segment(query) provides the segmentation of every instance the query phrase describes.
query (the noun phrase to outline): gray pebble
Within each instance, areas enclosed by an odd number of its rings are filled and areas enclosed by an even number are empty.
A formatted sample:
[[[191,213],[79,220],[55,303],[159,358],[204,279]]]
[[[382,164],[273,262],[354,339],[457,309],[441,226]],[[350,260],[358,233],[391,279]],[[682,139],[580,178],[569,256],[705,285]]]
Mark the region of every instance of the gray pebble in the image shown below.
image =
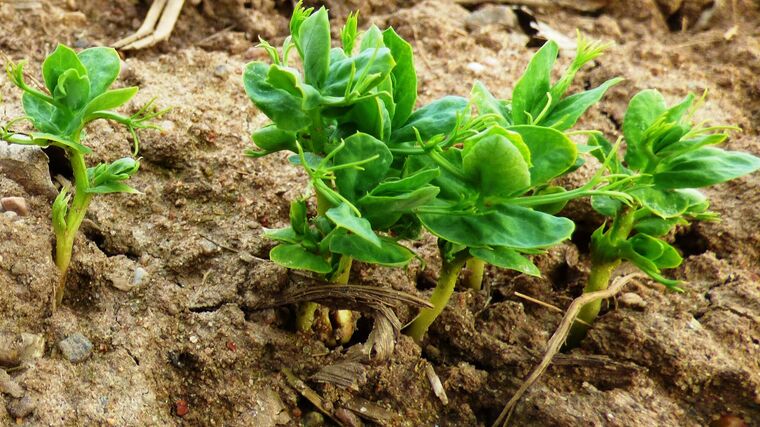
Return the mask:
[[[7,409],[9,413],[12,417],[17,419],[24,418],[31,414],[36,408],[37,403],[35,399],[28,395],[27,395],[20,399],[12,399],[7,405]]]
[[[200,244],[203,254],[210,255],[218,251],[219,247],[215,244],[205,239],[201,239]]]
[[[518,24],[517,18],[512,8],[501,5],[487,5],[472,13],[465,18],[465,26],[470,31],[474,31],[487,26],[496,26],[508,29],[516,28]]]
[[[632,292],[628,292],[621,295],[618,299],[618,301],[621,305],[636,309],[641,309],[646,308],[647,304],[641,296],[636,293]]]
[[[94,346],[86,337],[79,333],[74,333],[58,343],[59,348],[66,359],[73,363],[77,363],[86,360],[90,355]]]
[[[7,219],[13,221],[11,220],[15,220],[18,216],[15,212],[11,211],[6,211],[8,212],[3,212],[3,216]]]
[[[137,267],[134,272],[134,274],[132,282],[132,286],[136,287],[141,285],[146,278],[148,277],[148,273],[145,269],[141,267]]]
[[[214,74],[216,76],[220,78],[226,78],[229,74],[229,69],[226,65],[222,64],[215,67]]]
[[[15,398],[20,398],[24,396],[24,391],[21,386],[12,379],[4,369],[0,369],[0,393],[4,393],[9,395]]]
[[[2,205],[3,210],[7,212],[14,212],[20,216],[24,216],[28,215],[29,211],[26,201],[23,197],[5,197],[0,200],[0,205]]]

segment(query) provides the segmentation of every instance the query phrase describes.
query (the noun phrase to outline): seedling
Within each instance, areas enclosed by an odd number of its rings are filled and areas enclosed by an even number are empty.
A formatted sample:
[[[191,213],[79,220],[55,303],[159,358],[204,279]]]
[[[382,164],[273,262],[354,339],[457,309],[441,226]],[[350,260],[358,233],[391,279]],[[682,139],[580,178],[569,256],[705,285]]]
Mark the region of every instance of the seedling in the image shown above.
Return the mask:
[[[414,257],[413,252],[396,242],[403,238],[415,238],[420,228],[412,210],[429,202],[439,191],[428,183],[439,174],[437,170],[422,170],[412,175],[402,175],[404,157],[394,155],[388,147],[398,132],[406,131],[416,100],[417,83],[411,46],[390,29],[380,31],[375,25],[361,35],[357,30],[357,15],[350,15],[341,33],[342,48],[332,48],[328,15],[325,9],[303,8],[299,3],[293,14],[290,25],[291,33],[279,50],[262,40],[261,45],[269,53],[271,64],[258,61],[248,64],[244,76],[245,90],[254,103],[273,123],[254,132],[252,138],[258,149],[248,151],[248,156],[257,157],[284,150],[291,151],[290,162],[303,168],[309,177],[310,187],[302,198],[291,203],[290,227],[269,231],[265,234],[280,243],[269,252],[271,260],[289,268],[312,271],[337,284],[347,283],[353,260],[389,266],[406,266]],[[321,310],[315,326],[316,304],[302,304],[296,323],[301,330],[320,329],[326,342],[347,342],[353,331],[349,312],[338,311],[334,324],[330,321],[327,310]],[[314,194],[316,201],[316,216],[309,215],[307,200]],[[301,70],[291,66],[292,54],[299,54],[303,66]]]
[[[109,89],[118,76],[120,69],[120,59],[115,50],[108,48],[93,48],[84,50],[79,53],[63,45],[59,45],[56,50],[45,59],[42,66],[44,89],[36,89],[27,84],[24,77],[24,61],[17,63],[10,62],[5,66],[10,80],[23,91],[23,106],[26,116],[13,120],[0,128],[0,139],[10,143],[43,147],[55,146],[65,150],[72,167],[74,178],[73,193],[68,185],[64,185],[52,206],[52,223],[56,239],[55,262],[62,275],[53,295],[53,310],[62,303],[67,273],[71,259],[74,239],[94,195],[112,193],[138,193],[124,182],[139,170],[139,161],[132,157],[121,158],[111,163],[87,167],[85,157],[92,150],[82,143],[83,131],[89,122],[99,119],[106,119],[122,124],[128,128],[133,137],[135,156],[139,145],[136,130],[155,127],[148,122],[164,111],[152,111],[150,103],[129,118],[111,110],[127,103],[138,91],[137,87]],[[37,132],[30,133],[14,132],[11,128],[21,121],[29,121]]]
[[[497,100],[482,83],[477,82],[472,90],[471,97],[480,114],[493,116],[501,127],[518,132],[529,144],[533,142],[531,150],[539,149],[538,156],[533,161],[561,163],[571,158],[561,149],[555,154],[546,153],[552,149],[552,141],[561,139],[555,133],[536,131],[535,126],[545,127],[568,133],[587,109],[599,102],[608,89],[620,82],[621,78],[610,79],[598,87],[567,96],[568,91],[577,73],[587,64],[602,54],[610,45],[594,41],[589,41],[578,31],[576,54],[575,58],[557,81],[552,84],[551,75],[559,53],[559,48],[555,41],[549,41],[542,46],[531,59],[524,73],[515,85],[511,100]],[[465,280],[468,286],[474,289],[480,289],[483,277],[485,262],[480,258],[471,258],[467,264],[468,275]],[[538,195],[563,193],[567,191],[563,187],[552,185],[551,180],[543,180],[531,187],[531,194]],[[570,199],[566,198],[536,208],[549,213],[558,213]],[[583,159],[578,156],[576,164],[566,169],[565,174],[582,166]],[[541,140],[543,133],[553,136],[544,144]],[[599,182],[591,182],[586,188],[591,188]],[[570,145],[564,140],[565,151]]]
[[[697,189],[728,181],[753,172],[760,168],[760,159],[747,153],[728,151],[716,147],[728,138],[727,131],[740,129],[730,126],[708,126],[704,123],[692,123],[692,116],[705,97],[695,104],[695,97],[691,94],[674,106],[666,107],[664,97],[656,90],[644,90],[632,98],[624,118],[623,131],[627,147],[623,156],[618,153],[618,145],[613,145],[599,134],[591,135],[590,144],[599,147],[593,153],[613,175],[623,176],[627,184],[619,189],[634,198],[629,207],[603,196],[592,198],[592,205],[597,212],[609,218],[609,222],[593,232],[591,243],[591,271],[584,293],[606,289],[614,270],[624,260],[631,262],[656,281],[675,291],[681,291],[681,282],[664,276],[662,270],[678,267],[683,262],[678,250],[669,244],[666,237],[675,227],[697,220],[715,221],[718,214],[709,211],[709,200]],[[589,324],[594,321],[600,311],[601,301],[597,300],[584,306],[577,318]],[[588,327],[576,321],[567,344],[575,345],[585,336]]]

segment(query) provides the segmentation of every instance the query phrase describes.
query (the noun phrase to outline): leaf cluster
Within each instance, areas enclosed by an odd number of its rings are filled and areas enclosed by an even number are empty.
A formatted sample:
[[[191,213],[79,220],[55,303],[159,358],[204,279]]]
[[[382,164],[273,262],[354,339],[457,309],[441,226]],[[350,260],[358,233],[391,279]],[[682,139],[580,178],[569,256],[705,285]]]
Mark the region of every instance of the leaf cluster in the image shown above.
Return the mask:
[[[662,277],[661,270],[676,267],[683,262],[676,249],[666,242],[665,237],[677,225],[686,225],[693,220],[716,220],[718,215],[710,211],[708,197],[698,189],[725,182],[750,173],[760,168],[760,159],[748,153],[729,151],[718,147],[730,136],[726,132],[739,129],[731,126],[708,126],[704,123],[694,123],[692,117],[704,98],[697,100],[692,93],[673,106],[668,107],[663,96],[657,90],[643,90],[631,99],[624,118],[623,129],[626,147],[623,154],[600,134],[591,135],[589,144],[598,148],[591,153],[605,163],[609,173],[621,177],[626,183],[620,190],[630,195],[634,201],[629,207],[605,196],[592,196],[592,207],[601,214],[613,218],[612,227],[602,227],[594,233],[592,247],[599,257],[628,259],[657,281],[676,289],[680,282]]]
[[[536,54],[516,86],[511,100],[497,100],[481,82],[473,87],[471,97],[445,96],[416,109],[417,82],[411,46],[390,28],[383,31],[374,26],[359,34],[356,15],[350,15],[341,33],[341,47],[332,47],[327,11],[298,7],[292,16],[290,35],[279,50],[262,40],[261,46],[268,51],[272,63],[252,62],[245,68],[244,81],[246,92],[257,107],[273,121],[251,135],[257,149],[247,152],[253,158],[284,150],[292,152],[289,161],[305,169],[318,202],[317,215],[309,215],[307,196],[291,205],[291,226],[266,233],[281,243],[271,251],[271,259],[286,266],[330,275],[338,272],[343,255],[375,264],[402,266],[412,260],[415,254],[397,242],[417,238],[423,227],[438,237],[446,260],[458,256],[475,257],[492,264],[538,275],[538,270],[525,255],[537,253],[570,237],[575,225],[570,220],[555,215],[569,199],[588,194],[605,179],[600,176],[575,193],[551,184],[554,179],[580,166],[578,147],[564,132],[619,79],[613,79],[596,88],[567,96],[568,89],[579,68],[599,55],[605,47],[579,37],[578,55],[559,80],[553,83],[550,76],[558,55],[558,45],[550,41]],[[297,68],[296,52],[303,68]]]

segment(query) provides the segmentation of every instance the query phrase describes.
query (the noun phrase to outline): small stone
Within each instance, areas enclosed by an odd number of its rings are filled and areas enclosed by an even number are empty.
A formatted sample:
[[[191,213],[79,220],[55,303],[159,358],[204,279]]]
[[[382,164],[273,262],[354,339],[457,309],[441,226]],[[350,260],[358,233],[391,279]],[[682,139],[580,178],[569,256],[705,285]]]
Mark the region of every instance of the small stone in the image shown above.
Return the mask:
[[[12,399],[7,405],[7,409],[10,415],[14,418],[18,419],[22,419],[26,417],[32,413],[35,410],[37,402],[31,396],[27,395],[20,399]]]
[[[335,417],[342,422],[344,426],[351,427],[359,427],[363,426],[363,424],[358,416],[349,410],[344,408],[340,408],[335,411]]]
[[[4,393],[9,395],[15,398],[20,398],[24,396],[24,391],[21,386],[12,379],[4,369],[0,369],[0,393]]]
[[[132,286],[135,287],[140,286],[143,282],[143,281],[147,279],[148,275],[148,271],[141,267],[137,267],[134,272],[134,275],[132,281]]]
[[[199,340],[198,336],[194,335],[193,335],[189,337],[189,341],[194,344],[198,342]]]
[[[229,74],[229,67],[226,66],[228,65],[223,64],[215,67],[214,71],[214,75],[217,77],[222,78],[226,78]]]
[[[20,216],[26,216],[29,212],[28,207],[26,201],[23,197],[5,197],[0,200],[0,205],[2,205],[3,210],[7,212],[10,211],[15,213]]]
[[[76,332],[75,334],[71,335],[57,344],[59,348],[66,359],[73,363],[78,363],[87,359],[90,355],[94,346],[86,337]]]
[[[76,40],[75,39],[74,46],[75,47],[79,49],[84,49],[90,47],[91,45],[90,41],[84,38],[80,38]]]
[[[480,74],[484,72],[486,68],[483,64],[476,62],[471,62],[466,65],[468,69],[476,74]]]
[[[180,399],[175,402],[175,412],[177,416],[182,417],[183,417],[189,413],[189,405],[187,401],[183,399]]]
[[[467,30],[472,31],[488,26],[496,26],[507,29],[517,28],[518,24],[517,17],[511,7],[500,5],[487,5],[472,13],[465,18],[465,26]]]
[[[205,255],[210,255],[218,251],[219,247],[216,244],[205,239],[200,240],[200,244],[202,251]]]
[[[737,416],[729,414],[725,414],[716,420],[714,420],[710,423],[710,427],[748,427],[748,424],[741,418]]]
[[[324,416],[320,413],[315,411],[310,411],[304,415],[301,421],[301,425],[304,427],[319,427],[325,425],[325,420]]]
[[[15,212],[11,211],[8,211],[3,213],[3,216],[7,219],[11,221],[15,220],[18,216]]]
[[[641,309],[646,308],[647,304],[641,296],[636,293],[632,292],[628,292],[621,295],[618,299],[618,301],[621,305],[637,309]]]

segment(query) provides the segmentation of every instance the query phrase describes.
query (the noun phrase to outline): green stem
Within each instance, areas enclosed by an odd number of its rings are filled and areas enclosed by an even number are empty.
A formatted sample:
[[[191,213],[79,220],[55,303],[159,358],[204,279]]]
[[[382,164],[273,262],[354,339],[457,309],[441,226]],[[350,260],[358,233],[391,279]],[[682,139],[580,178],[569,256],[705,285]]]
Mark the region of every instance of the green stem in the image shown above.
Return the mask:
[[[484,275],[485,267],[485,262],[476,258],[472,258],[466,262],[466,269],[465,282],[466,286],[474,290],[478,291],[482,288],[482,284]]]
[[[627,239],[633,227],[636,212],[627,208],[614,219],[609,231],[598,241],[592,241],[591,248],[591,270],[588,281],[584,289],[584,294],[607,289],[614,270],[621,264],[621,259],[615,250],[616,245]],[[576,319],[586,323],[574,322],[567,340],[567,346],[576,347],[586,335],[590,325],[595,321],[601,308],[602,299],[597,299],[583,306]]]
[[[439,279],[430,300],[434,307],[423,309],[417,317],[405,331],[410,336],[417,342],[421,342],[429,327],[441,313],[447,304],[454,290],[457,279],[462,268],[467,261],[469,257],[466,252],[458,255],[451,261],[444,260]]]
[[[56,264],[61,273],[61,278],[55,290],[53,302],[53,311],[60,305],[63,298],[67,274],[72,255],[74,239],[85,216],[93,195],[88,193],[89,183],[87,175],[87,170],[83,155],[76,151],[70,150],[69,154],[75,181],[75,192],[70,208],[66,217],[66,227],[60,232],[56,233]]]

